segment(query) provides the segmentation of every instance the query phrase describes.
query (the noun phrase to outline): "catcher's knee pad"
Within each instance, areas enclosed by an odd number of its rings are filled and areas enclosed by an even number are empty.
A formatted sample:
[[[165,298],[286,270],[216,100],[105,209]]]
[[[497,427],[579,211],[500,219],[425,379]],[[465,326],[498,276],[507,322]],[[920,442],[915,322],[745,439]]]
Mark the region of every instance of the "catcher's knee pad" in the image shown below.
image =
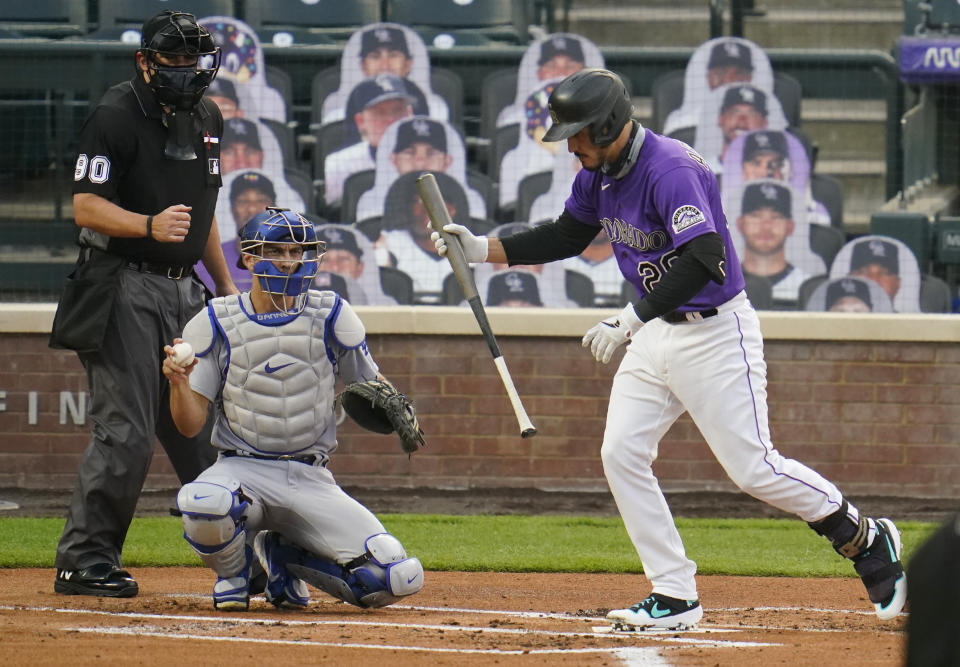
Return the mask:
[[[365,544],[366,550],[363,555],[343,565],[308,554],[298,563],[288,563],[287,568],[292,574],[335,597],[351,604],[365,608],[387,606],[406,596],[414,594],[422,588],[424,575],[422,566],[418,558],[408,558],[400,542],[390,534],[383,533],[369,537]]]
[[[215,483],[199,481],[188,483],[182,487],[177,496],[177,506],[182,515],[185,539],[194,549],[204,563],[222,576],[230,576],[245,567],[245,512],[250,502],[244,495],[235,481],[227,486]]]

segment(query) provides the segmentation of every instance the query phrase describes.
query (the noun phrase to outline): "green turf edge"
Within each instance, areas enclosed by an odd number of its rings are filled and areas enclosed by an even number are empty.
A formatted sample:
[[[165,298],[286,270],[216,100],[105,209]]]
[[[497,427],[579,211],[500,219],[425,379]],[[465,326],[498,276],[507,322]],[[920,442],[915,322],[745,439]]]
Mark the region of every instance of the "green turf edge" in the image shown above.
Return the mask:
[[[379,516],[385,527],[402,541],[409,554],[418,556],[428,570],[471,571],[640,573],[642,569],[620,519],[567,516],[471,515],[467,516],[386,514]],[[747,576],[831,577],[854,576],[853,568],[802,522],[789,519],[678,519],[676,523],[687,548],[687,555],[697,563],[699,573]],[[201,562],[182,538],[180,520],[173,517],[135,518],[125,544],[124,563],[127,567],[200,566]],[[59,518],[0,518],[0,568],[53,567],[54,551],[65,521]],[[904,562],[938,527],[938,523],[898,522],[904,541]]]

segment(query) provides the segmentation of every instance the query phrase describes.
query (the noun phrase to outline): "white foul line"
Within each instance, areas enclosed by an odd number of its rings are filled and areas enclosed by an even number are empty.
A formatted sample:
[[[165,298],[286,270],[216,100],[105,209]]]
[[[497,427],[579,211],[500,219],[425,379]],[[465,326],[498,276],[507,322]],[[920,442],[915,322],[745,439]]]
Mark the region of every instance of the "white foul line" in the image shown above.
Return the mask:
[[[270,618],[245,618],[233,616],[202,616],[171,614],[154,614],[139,612],[122,612],[99,610],[45,607],[0,606],[0,610],[31,611],[45,611],[67,614],[92,615],[143,620],[159,620],[221,623],[272,626],[350,626],[403,629],[438,630],[446,632],[461,632],[506,635],[536,635],[556,637],[612,638],[610,633],[503,628],[476,626],[421,624],[377,621],[327,620],[293,620]],[[673,631],[668,637],[652,632],[641,632],[621,635],[630,638],[643,638],[664,643],[686,644],[706,648],[721,648],[736,647],[741,648],[771,646],[778,645],[758,642],[700,639],[693,637],[677,637]],[[137,632],[133,629],[91,628],[70,628],[76,631],[118,633],[121,629],[128,634]],[[158,633],[163,636],[192,638],[191,635],[175,633]],[[693,632],[700,633],[728,632],[732,630],[705,629]],[[211,640],[226,641],[232,637],[210,637]],[[346,646],[350,644],[335,643],[329,644],[321,643],[317,645]],[[411,647],[411,650],[429,650],[423,647]],[[243,637],[242,641],[261,641]],[[559,653],[572,651],[567,649],[558,649]],[[279,643],[282,640],[262,640]],[[455,653],[460,649],[446,649]],[[363,643],[356,646],[371,646]],[[584,648],[575,651],[590,651]],[[143,635],[153,635],[143,631]],[[595,649],[604,652],[608,649]]]

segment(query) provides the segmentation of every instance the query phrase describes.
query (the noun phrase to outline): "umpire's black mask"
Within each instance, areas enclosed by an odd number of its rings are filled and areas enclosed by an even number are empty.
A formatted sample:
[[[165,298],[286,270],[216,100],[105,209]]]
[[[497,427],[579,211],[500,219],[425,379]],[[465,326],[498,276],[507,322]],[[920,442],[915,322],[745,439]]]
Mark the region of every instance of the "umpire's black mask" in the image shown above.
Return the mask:
[[[220,51],[209,32],[197,22],[192,14],[167,10],[147,20],[141,32],[141,51],[148,67],[148,82],[163,110],[163,124],[169,130],[165,153],[168,158],[179,160],[197,159],[192,143],[203,127],[193,111],[217,73],[220,63]]]

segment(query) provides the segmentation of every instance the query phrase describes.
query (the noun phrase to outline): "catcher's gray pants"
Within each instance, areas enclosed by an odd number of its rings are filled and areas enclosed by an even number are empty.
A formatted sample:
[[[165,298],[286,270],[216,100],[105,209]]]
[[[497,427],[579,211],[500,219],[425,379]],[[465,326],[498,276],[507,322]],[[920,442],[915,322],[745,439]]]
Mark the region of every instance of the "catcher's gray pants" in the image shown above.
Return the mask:
[[[89,415],[93,423],[92,438],[83,455],[64,530],[57,549],[56,568],[80,569],[104,562],[122,566],[121,551],[152,458],[155,438],[159,438],[182,484],[191,481],[215,461],[216,453],[209,440],[212,418],[196,438],[185,438],[176,430],[169,412],[168,385],[161,371],[164,346],[180,335],[187,321],[205,305],[205,292],[197,279],[190,277],[179,280],[123,268],[119,277],[119,290],[100,352],[78,355],[86,370],[91,396]]]

